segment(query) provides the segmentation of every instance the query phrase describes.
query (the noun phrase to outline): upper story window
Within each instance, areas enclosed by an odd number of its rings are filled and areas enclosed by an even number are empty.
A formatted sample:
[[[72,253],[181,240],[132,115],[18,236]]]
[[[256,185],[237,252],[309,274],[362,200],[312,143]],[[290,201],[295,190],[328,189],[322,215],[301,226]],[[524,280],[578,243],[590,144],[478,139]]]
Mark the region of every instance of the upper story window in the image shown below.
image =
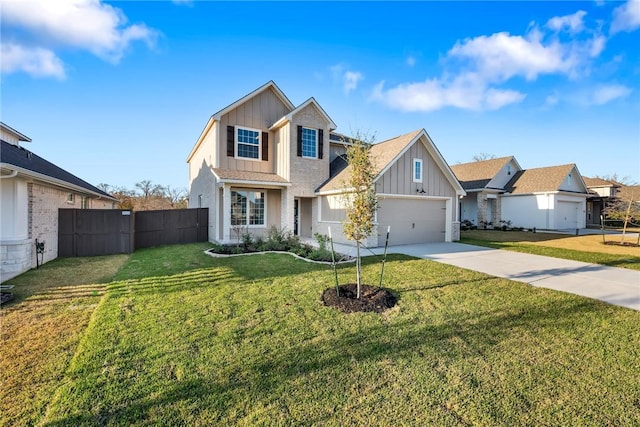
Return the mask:
[[[262,132],[261,130],[238,126],[229,125],[227,128],[227,156],[240,158],[244,159],[268,161],[268,132]]]
[[[323,129],[316,129],[299,126],[297,128],[297,156],[312,159],[323,159]]]
[[[251,159],[259,159],[260,151],[260,131],[252,129],[236,127],[236,156],[239,157]]]
[[[314,129],[306,128],[302,127],[302,156],[310,158],[317,158],[317,131]]]
[[[420,183],[424,182],[423,181],[423,163],[422,159],[415,159],[414,157],[413,162],[413,182]]]

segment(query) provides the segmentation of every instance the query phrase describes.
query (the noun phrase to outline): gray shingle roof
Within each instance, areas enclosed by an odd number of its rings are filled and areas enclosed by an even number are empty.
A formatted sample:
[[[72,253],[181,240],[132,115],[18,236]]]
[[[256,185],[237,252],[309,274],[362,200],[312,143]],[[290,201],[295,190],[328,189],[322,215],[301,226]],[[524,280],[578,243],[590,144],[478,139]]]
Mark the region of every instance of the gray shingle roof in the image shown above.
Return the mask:
[[[28,150],[22,147],[1,141],[0,157],[0,161],[3,165],[12,166],[61,181],[84,189],[91,193],[109,198],[115,200],[111,195],[79,178],[63,169]]]

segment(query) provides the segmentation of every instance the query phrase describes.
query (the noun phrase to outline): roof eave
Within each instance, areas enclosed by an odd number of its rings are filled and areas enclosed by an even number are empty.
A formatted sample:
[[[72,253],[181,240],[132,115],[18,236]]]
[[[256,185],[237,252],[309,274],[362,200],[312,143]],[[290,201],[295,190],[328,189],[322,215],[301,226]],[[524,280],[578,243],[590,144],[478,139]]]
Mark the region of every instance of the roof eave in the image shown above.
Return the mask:
[[[8,169],[12,169],[17,171],[19,175],[23,175],[28,177],[34,179],[64,188],[92,195],[102,199],[107,199],[116,202],[119,200],[112,196],[99,193],[81,186],[76,185],[71,183],[36,172],[13,165],[6,163],[0,163],[0,167]]]

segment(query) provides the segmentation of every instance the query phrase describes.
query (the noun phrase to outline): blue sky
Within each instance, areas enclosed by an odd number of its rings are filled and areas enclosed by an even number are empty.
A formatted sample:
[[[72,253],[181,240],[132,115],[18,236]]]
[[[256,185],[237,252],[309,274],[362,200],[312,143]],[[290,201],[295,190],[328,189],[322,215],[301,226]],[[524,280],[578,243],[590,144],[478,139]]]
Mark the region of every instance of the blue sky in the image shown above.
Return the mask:
[[[273,3],[190,1],[101,2],[97,0],[11,1],[1,3],[1,120],[33,139],[27,148],[95,185],[102,183],[130,188],[143,179],[174,187],[188,187],[186,158],[211,114],[273,79],[296,106],[314,96],[344,134],[361,131],[375,134],[378,141],[424,127],[449,164],[471,161],[472,157],[483,152],[497,157],[514,155],[523,168],[575,163],[584,176],[616,174],[640,182],[640,1],[500,2],[279,2]]]

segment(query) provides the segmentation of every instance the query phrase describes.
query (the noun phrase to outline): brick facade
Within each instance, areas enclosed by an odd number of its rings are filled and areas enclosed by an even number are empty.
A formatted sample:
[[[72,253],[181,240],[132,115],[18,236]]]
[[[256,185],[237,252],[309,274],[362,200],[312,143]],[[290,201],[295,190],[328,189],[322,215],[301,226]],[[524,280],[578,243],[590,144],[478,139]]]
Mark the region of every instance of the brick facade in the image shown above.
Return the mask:
[[[37,183],[29,182],[27,186],[28,222],[28,239],[17,241],[3,242],[0,250],[1,280],[5,281],[37,266],[35,242],[44,242],[44,252],[39,261],[45,263],[58,257],[58,208],[78,209],[82,207],[82,195],[66,190]],[[115,206],[112,201],[93,198],[86,198],[86,208],[93,209],[111,209]]]

